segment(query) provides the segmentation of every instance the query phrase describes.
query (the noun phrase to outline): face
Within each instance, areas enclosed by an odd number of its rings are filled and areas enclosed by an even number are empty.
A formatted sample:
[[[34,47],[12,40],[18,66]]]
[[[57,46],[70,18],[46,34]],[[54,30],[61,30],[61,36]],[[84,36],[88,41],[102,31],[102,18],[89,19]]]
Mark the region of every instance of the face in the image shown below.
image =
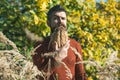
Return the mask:
[[[51,49],[55,50],[56,44],[57,44],[59,49],[60,47],[64,46],[65,42],[66,43],[68,39],[68,34],[66,30],[67,26],[66,28],[66,13],[62,11],[60,12],[54,12],[51,16],[51,20],[50,20],[48,25],[50,26],[52,32],[50,41],[49,45],[50,44]]]
[[[48,20],[48,24],[51,28],[52,32],[57,28],[61,26],[64,26],[62,27],[66,28],[66,13],[62,11],[58,12],[54,12],[51,16],[51,20],[49,22]]]

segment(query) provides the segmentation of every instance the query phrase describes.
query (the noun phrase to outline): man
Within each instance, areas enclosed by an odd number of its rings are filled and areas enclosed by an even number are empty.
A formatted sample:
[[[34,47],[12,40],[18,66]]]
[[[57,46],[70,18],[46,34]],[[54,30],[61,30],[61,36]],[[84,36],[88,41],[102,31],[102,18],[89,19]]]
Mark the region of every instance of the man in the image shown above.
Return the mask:
[[[58,5],[57,5],[53,7],[52,7],[49,11],[47,15],[47,23],[48,25],[51,29],[51,36],[46,38],[45,38],[43,42],[38,41],[35,46],[36,47],[38,47],[35,52],[36,54],[32,56],[33,60],[33,63],[37,66],[39,70],[46,73],[46,77],[43,78],[46,80],[87,80],[85,73],[84,68],[82,61],[82,54],[81,47],[78,42],[68,37],[67,30],[66,32],[67,26],[66,12],[65,10],[62,6]],[[42,80],[41,78],[40,80]]]

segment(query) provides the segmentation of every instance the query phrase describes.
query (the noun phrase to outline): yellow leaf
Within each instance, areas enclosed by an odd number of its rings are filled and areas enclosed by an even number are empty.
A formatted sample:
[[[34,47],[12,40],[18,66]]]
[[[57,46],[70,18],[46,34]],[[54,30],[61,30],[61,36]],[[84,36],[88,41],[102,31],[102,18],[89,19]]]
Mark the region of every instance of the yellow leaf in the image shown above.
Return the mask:
[[[88,80],[93,80],[93,78],[92,77],[88,77]]]
[[[35,24],[38,24],[39,20],[38,16],[36,15],[34,15],[34,20]]]
[[[41,11],[45,11],[47,7],[48,3],[49,0],[39,0],[37,1],[38,5],[37,3],[38,7],[40,7]]]
[[[97,20],[99,18],[98,14],[93,14],[92,20]]]
[[[42,11],[45,11],[47,6],[47,3],[45,2],[43,2],[41,8]]]
[[[84,57],[87,57],[88,55],[86,51],[84,50],[82,50]]]

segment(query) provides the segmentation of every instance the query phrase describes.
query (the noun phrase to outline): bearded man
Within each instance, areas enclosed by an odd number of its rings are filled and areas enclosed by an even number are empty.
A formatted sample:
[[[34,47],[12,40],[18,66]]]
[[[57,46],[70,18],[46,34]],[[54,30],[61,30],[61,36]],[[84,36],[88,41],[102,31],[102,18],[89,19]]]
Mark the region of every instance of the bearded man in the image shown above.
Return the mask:
[[[52,7],[49,11],[47,15],[47,23],[48,25],[51,29],[51,33],[50,37],[45,38],[44,41],[40,42],[39,40],[35,45],[35,47],[39,46],[36,50],[35,52],[36,54],[32,56],[33,60],[33,62],[37,67],[39,70],[45,73],[45,77],[41,78],[43,79],[40,78],[40,80],[87,80],[84,68],[82,61],[82,50],[80,44],[76,41],[68,37],[67,29],[67,25],[66,12],[64,8],[60,5],[55,5],[57,6]]]

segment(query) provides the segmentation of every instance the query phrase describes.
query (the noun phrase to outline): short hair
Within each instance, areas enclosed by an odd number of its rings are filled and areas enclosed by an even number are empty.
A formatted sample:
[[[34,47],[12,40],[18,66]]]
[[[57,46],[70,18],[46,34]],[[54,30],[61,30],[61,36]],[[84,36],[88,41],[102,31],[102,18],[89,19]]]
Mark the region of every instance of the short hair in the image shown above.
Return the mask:
[[[66,10],[60,5],[56,5],[54,6],[48,11],[47,15],[47,19],[50,20],[50,17],[53,12],[57,12],[62,11],[66,13]]]

